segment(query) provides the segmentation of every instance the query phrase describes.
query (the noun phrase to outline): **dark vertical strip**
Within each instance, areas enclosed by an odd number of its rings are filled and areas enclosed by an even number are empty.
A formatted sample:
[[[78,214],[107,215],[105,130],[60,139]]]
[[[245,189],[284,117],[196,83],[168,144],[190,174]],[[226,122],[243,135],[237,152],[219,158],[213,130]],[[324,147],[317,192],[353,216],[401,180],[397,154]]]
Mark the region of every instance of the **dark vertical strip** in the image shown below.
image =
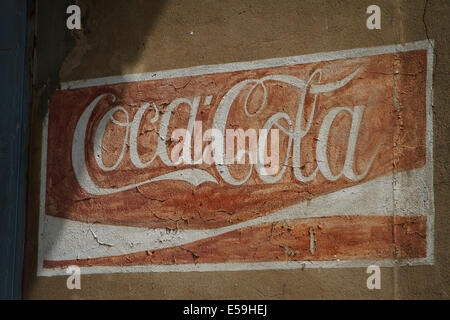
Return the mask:
[[[28,158],[28,144],[30,103],[29,96],[29,66],[27,62],[28,14],[29,0],[1,0],[0,5],[0,275],[0,299],[21,299],[21,293],[25,228],[26,194],[26,185]]]

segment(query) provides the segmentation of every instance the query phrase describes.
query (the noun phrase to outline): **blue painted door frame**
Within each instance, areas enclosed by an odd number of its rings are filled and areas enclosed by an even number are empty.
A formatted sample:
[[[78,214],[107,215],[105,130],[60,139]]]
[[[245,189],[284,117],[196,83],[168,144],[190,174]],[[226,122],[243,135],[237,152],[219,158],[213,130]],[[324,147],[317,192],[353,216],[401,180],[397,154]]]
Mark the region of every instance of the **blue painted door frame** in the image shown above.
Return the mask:
[[[0,299],[21,299],[21,294],[25,230],[26,194],[27,190],[26,183],[28,160],[28,143],[30,106],[29,101],[29,77],[27,61],[27,36],[28,32],[27,19],[30,0],[0,0]]]

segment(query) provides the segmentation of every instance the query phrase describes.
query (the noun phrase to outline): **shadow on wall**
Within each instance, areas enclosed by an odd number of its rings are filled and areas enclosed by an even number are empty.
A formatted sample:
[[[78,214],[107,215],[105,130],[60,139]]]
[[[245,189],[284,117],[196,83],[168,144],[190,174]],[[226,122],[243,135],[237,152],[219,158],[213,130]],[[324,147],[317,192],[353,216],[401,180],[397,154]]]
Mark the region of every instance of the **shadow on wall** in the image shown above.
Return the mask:
[[[23,298],[29,297],[38,278],[36,278],[38,246],[39,206],[40,182],[41,141],[43,122],[48,112],[49,104],[53,92],[59,88],[62,82],[73,80],[134,73],[135,67],[142,58],[143,53],[148,45],[147,41],[152,32],[152,27],[165,6],[166,0],[135,0],[131,1],[89,0],[66,0],[62,1],[46,0],[37,0],[34,6],[35,37],[34,42],[35,63],[33,73],[33,99],[31,107],[31,130],[28,199],[23,290]],[[66,21],[69,16],[66,12],[67,7],[74,4],[80,5],[82,20],[82,30],[67,30]],[[104,52],[105,46],[112,55],[106,59],[100,55],[89,55],[95,57],[87,62],[84,56],[90,52]],[[131,25],[134,32],[130,33]],[[98,65],[98,69],[91,68]]]
[[[77,41],[77,46],[68,55],[60,70],[61,81],[79,80],[87,78],[93,78],[135,73],[141,63],[141,58],[150,51],[155,51],[163,45],[164,35],[155,39],[152,32],[159,15],[165,8],[165,0],[152,1],[144,0],[122,1],[112,1],[104,0],[88,1],[77,1],[82,11],[82,30],[71,32]],[[89,52],[89,65],[86,65],[86,56]],[[109,52],[109,56],[105,58],[103,54]],[[96,70],[92,70],[93,65],[98,66]]]

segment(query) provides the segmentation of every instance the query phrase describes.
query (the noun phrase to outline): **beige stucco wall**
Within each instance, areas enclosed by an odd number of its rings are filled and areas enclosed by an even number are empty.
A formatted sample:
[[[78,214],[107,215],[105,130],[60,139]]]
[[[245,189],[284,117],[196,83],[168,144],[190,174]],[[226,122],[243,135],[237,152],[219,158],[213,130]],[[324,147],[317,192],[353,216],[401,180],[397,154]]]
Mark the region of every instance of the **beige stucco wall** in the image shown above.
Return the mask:
[[[366,9],[373,1],[336,0],[224,1],[203,0],[175,1],[77,1],[83,11],[83,27],[81,31],[66,31],[65,26],[65,6],[52,7],[39,0],[37,5],[36,74],[34,95],[30,173],[27,266],[25,273],[25,297],[30,299],[43,298],[80,298],[245,299],[401,298],[448,298],[449,282],[448,262],[449,238],[449,143],[450,139],[448,87],[450,82],[447,65],[450,4],[447,0],[430,0],[424,13],[426,0],[376,1],[382,10],[382,30],[370,30],[366,28]],[[366,286],[366,268],[283,270],[190,273],[150,273],[82,275],[82,290],[67,290],[65,277],[36,277],[37,227],[39,208],[40,132],[49,96],[59,82],[204,65],[292,56],[313,53],[405,43],[429,38],[435,40],[434,99],[434,127],[435,265],[425,266],[382,268],[382,290],[368,290]]]

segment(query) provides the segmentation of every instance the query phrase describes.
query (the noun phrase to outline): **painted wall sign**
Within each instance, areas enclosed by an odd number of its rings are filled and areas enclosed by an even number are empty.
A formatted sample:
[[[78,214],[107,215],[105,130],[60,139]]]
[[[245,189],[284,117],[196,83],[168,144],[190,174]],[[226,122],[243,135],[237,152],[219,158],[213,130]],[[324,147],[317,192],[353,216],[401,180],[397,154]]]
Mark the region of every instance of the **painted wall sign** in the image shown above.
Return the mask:
[[[52,97],[43,139],[39,269],[40,276],[62,274],[68,265],[80,265],[85,273],[151,271],[191,271],[318,267],[367,266],[375,261],[380,265],[433,263],[433,200],[431,84],[432,52],[428,41],[404,45],[352,50],[295,57],[200,67],[65,83]]]

